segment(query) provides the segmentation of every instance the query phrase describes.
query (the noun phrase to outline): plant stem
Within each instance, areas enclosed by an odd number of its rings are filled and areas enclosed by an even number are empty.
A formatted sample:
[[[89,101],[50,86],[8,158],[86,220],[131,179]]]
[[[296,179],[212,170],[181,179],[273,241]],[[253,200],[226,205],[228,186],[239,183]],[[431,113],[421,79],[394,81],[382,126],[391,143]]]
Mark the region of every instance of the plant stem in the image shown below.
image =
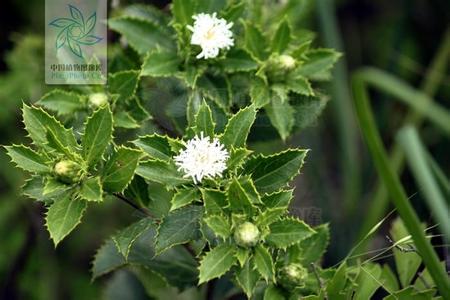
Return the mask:
[[[390,165],[387,154],[378,131],[376,125],[370,105],[365,83],[367,82],[365,71],[355,73],[352,79],[352,86],[356,110],[361,129],[379,175],[384,182],[391,199],[398,211],[404,223],[406,228],[411,235],[415,245],[442,296],[447,297],[450,293],[450,283],[448,276],[431,244],[427,239],[422,229],[420,221],[413,208],[409,202],[400,180]],[[430,114],[430,110],[420,106],[426,114]]]
[[[136,210],[145,215],[148,217],[155,219],[155,217],[151,212],[144,208],[140,207],[130,200],[123,195],[119,193],[114,193],[113,195],[120,200],[121,200],[127,204],[132,207]]]
[[[423,82],[421,90],[426,94],[431,97],[434,95],[445,74],[445,70],[450,51],[450,27],[444,36],[444,40],[430,66]],[[383,215],[387,209],[388,205],[388,193],[381,179],[376,185],[367,215],[356,240],[361,240],[366,234],[378,221]],[[395,144],[390,151],[390,163],[393,169],[398,173],[402,171],[404,164],[404,155],[399,145]],[[403,124],[412,124],[419,128],[424,120],[424,116],[413,110],[408,113]],[[367,243],[362,244],[360,249],[364,251]]]
[[[443,195],[440,190],[439,186],[435,180],[427,161],[427,152],[424,148],[421,142],[417,132],[414,127],[408,126],[400,130],[398,134],[398,140],[404,151],[406,153],[407,161],[414,176],[417,184],[422,190],[429,207],[440,227],[441,231],[446,238],[443,240],[450,241],[450,212]]]

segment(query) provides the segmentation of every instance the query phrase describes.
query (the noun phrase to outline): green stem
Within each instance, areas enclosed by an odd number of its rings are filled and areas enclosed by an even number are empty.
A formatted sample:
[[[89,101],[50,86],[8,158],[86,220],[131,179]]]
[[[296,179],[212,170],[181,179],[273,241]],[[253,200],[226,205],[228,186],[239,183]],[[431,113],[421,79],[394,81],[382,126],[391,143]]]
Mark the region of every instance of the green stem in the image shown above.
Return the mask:
[[[355,103],[356,110],[361,129],[377,170],[386,187],[391,199],[403,221],[415,244],[438,289],[443,296],[450,295],[450,282],[446,273],[440,262],[436,253],[423,232],[419,219],[411,205],[402,186],[398,177],[390,165],[389,159],[385,150],[379,133],[376,127],[372,111],[370,107],[365,82],[367,81],[365,71],[355,73],[352,79],[352,87]],[[416,105],[413,107],[420,107],[426,111],[425,107]]]
[[[431,97],[435,94],[445,74],[445,70],[450,51],[450,29],[448,29],[445,35],[444,40],[428,70],[422,85],[421,89],[423,92]],[[370,212],[366,217],[358,236],[357,240],[361,240],[366,234],[378,221],[386,211],[388,207],[388,195],[386,189],[381,181],[379,181],[376,186],[368,211]],[[399,146],[400,145],[395,144],[390,151],[390,162],[392,167],[396,172],[398,174],[402,172],[404,165],[404,155]],[[424,116],[413,110],[407,115],[403,124],[413,124],[416,128],[420,127],[424,120]],[[363,252],[367,243],[362,244],[360,248]]]
[[[440,190],[439,186],[435,180],[427,161],[427,152],[424,148],[421,142],[418,134],[414,127],[408,126],[400,130],[397,137],[402,148],[406,155],[407,161],[414,176],[417,184],[423,192],[425,199],[428,203],[429,208],[433,213],[436,221],[438,221],[442,232],[446,237],[445,241],[450,241],[450,214],[449,209]]]

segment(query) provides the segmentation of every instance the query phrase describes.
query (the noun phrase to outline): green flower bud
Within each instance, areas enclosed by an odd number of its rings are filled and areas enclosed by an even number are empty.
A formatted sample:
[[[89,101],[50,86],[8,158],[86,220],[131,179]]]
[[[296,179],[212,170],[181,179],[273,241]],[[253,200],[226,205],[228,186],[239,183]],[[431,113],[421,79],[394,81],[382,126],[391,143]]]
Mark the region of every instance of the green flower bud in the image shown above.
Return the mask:
[[[54,169],[54,173],[58,179],[59,180],[64,183],[71,184],[76,182],[80,180],[81,174],[81,168],[79,164],[70,160],[62,160],[55,164]]]
[[[301,265],[296,263],[292,263],[281,268],[278,273],[278,280],[283,287],[289,290],[292,290],[296,288],[304,285],[304,282],[307,276],[307,270]]]
[[[296,61],[292,56],[288,55],[280,55],[278,58],[278,60],[280,64],[281,67],[286,70],[290,70],[293,69],[296,65]]]
[[[104,105],[108,103],[108,96],[104,93],[94,93],[89,95],[89,104],[94,107],[99,107]]]
[[[259,230],[255,224],[248,222],[244,222],[237,227],[234,233],[234,239],[235,241],[239,246],[246,247],[246,248],[255,246],[259,241],[261,235]]]

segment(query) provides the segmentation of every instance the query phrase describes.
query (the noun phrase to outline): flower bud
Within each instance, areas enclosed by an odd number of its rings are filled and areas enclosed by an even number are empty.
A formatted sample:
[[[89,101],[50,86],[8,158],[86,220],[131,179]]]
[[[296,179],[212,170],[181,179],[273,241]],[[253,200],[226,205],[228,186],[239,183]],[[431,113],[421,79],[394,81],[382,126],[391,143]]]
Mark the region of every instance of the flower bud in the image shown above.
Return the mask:
[[[59,180],[64,183],[70,184],[76,182],[80,179],[81,175],[81,169],[79,165],[79,164],[70,160],[62,160],[55,164],[54,169],[54,173],[58,179]]]
[[[292,56],[288,55],[281,55],[278,57],[278,61],[280,64],[281,68],[286,69],[284,70],[289,70],[293,69],[296,65],[296,61]]]
[[[234,233],[234,239],[235,241],[239,246],[246,247],[246,248],[255,246],[259,241],[260,239],[260,232],[256,225],[252,223],[248,222],[244,222],[237,227]]]
[[[289,290],[295,289],[296,287],[300,287],[304,285],[304,282],[307,276],[307,270],[301,265],[296,263],[292,263],[281,268],[278,273],[278,280],[282,286]]]
[[[89,104],[94,107],[99,107],[104,105],[108,103],[108,96],[104,93],[94,93],[89,95]]]

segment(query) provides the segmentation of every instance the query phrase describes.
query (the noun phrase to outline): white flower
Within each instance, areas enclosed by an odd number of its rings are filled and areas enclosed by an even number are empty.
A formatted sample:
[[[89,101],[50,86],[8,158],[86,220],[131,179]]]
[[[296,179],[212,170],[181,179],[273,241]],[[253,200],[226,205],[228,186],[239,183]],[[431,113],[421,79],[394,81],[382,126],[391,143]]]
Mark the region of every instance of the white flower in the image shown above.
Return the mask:
[[[204,177],[211,178],[218,176],[222,177],[222,173],[226,168],[226,161],[229,157],[229,153],[219,141],[216,137],[212,140],[208,137],[204,137],[202,131],[200,137],[196,136],[185,143],[186,148],[180,152],[177,156],[174,157],[175,163],[178,167],[178,171],[182,170],[185,174],[185,177],[192,177],[194,183],[201,182]]]
[[[202,48],[202,52],[197,55],[197,59],[203,58],[205,59],[217,57],[219,50],[224,48],[227,49],[234,45],[234,41],[232,37],[232,31],[229,29],[233,26],[233,22],[227,23],[225,19],[216,17],[216,13],[210,14],[201,13],[193,16],[194,21],[194,26],[187,26],[188,29],[193,32],[191,39],[191,44],[198,45]]]

